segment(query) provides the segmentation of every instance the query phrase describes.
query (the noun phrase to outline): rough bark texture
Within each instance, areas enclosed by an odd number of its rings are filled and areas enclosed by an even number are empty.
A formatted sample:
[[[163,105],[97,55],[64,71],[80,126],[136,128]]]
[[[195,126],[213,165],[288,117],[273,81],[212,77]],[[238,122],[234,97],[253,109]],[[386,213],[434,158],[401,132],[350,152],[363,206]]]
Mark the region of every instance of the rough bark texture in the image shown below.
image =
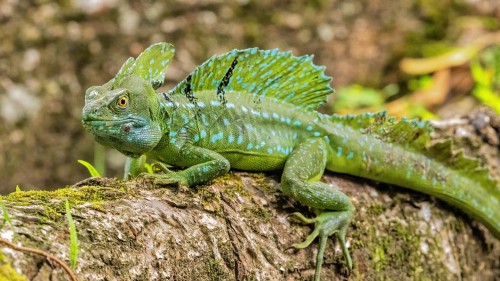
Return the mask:
[[[0,232],[1,236],[24,246],[42,249],[68,261],[69,253],[69,231],[64,215],[64,202],[66,198],[70,200],[78,234],[80,249],[76,273],[80,280],[309,280],[314,272],[317,243],[304,250],[289,249],[290,245],[304,240],[312,228],[289,222],[288,215],[297,211],[312,215],[306,208],[287,198],[280,191],[279,176],[237,172],[232,173],[206,185],[187,190],[177,190],[170,188],[155,188],[141,179],[131,182],[94,178],[57,191],[40,191],[16,192],[3,199],[14,225],[5,224]],[[339,246],[331,238],[328,244],[322,274],[324,280],[496,280],[500,274],[500,242],[494,239],[488,231],[459,211],[428,196],[396,187],[368,182],[362,179],[329,173],[323,177],[323,181],[336,184],[352,198],[357,211],[348,235],[348,243],[354,262],[354,271],[348,274]],[[489,155],[485,158],[494,173],[498,173],[498,143],[493,140],[499,136],[481,132],[498,131],[498,118],[482,110],[467,119],[439,123],[441,134],[460,134],[465,143],[469,142],[496,149],[472,149]],[[59,267],[39,256],[14,251],[2,246],[0,280],[23,280],[23,275],[29,280],[67,280],[67,276]]]

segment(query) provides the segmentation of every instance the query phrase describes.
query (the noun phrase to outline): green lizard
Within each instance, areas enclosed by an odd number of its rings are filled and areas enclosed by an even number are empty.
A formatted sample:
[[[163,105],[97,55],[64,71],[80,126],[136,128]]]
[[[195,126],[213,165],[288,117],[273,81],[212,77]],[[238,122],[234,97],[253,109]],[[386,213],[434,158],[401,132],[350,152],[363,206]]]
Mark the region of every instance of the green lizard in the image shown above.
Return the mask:
[[[316,261],[315,280],[319,280],[327,238],[336,232],[349,270],[353,267],[345,242],[346,232],[354,213],[354,208],[348,197],[336,187],[319,181],[325,170],[344,173],[397,185],[430,194],[462,209],[484,224],[496,237],[500,239],[500,186],[478,162],[452,150],[451,140],[430,144],[430,126],[425,122],[414,120],[396,121],[382,113],[341,116],[320,114],[315,110],[332,91],[330,84],[331,78],[324,74],[324,68],[312,64],[312,56],[294,57],[291,53],[256,49],[237,50],[210,58],[173,89],[166,93],[157,93],[156,89],[163,84],[165,70],[174,54],[173,46],[166,43],[158,43],[151,46],[135,59],[130,57],[112,80],[101,86],[90,87],[86,92],[82,118],[84,126],[100,144],[112,147],[129,156],[124,175],[138,176],[146,156],[157,161],[186,169],[150,175],[156,184],[177,184],[181,186],[190,186],[206,182],[227,173],[230,168],[254,171],[283,170],[281,184],[283,193],[310,207],[319,214],[313,219],[296,214],[298,218],[307,223],[315,224],[315,228],[305,241],[294,245],[297,249],[306,247],[318,236],[320,241]]]

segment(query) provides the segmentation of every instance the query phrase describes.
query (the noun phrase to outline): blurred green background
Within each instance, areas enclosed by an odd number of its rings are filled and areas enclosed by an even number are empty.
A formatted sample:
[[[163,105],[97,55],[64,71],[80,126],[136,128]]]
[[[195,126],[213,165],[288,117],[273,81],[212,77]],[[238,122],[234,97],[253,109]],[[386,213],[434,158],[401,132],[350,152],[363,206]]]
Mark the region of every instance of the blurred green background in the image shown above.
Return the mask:
[[[119,1],[115,0],[33,1],[3,0],[0,7],[0,193],[12,192],[18,184],[23,189],[51,189],[71,184],[88,177],[87,169],[77,163],[77,158],[93,162],[94,141],[83,129],[80,121],[85,89],[90,86],[103,84],[112,78],[126,58],[137,55],[151,43],[165,41],[175,44],[176,55],[167,72],[167,81],[161,90],[166,91],[182,79],[199,64],[211,56],[238,48],[258,47],[291,50],[295,55],[315,54],[314,63],[327,66],[327,74],[334,77],[333,86],[337,91],[321,111],[343,113],[380,110],[386,108],[395,115],[425,118],[441,118],[464,114],[481,104],[497,107],[500,72],[499,32],[500,28],[500,7],[497,0],[383,0],[252,1],[194,1]],[[115,151],[106,150],[107,176],[121,177],[124,157]],[[427,58],[402,64],[403,58]]]

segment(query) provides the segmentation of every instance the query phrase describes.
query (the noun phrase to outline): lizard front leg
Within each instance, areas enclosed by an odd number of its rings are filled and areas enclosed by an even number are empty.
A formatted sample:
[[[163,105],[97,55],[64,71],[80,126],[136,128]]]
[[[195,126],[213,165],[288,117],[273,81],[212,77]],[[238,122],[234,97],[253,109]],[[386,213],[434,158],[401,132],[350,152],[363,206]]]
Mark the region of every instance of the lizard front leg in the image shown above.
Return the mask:
[[[348,197],[340,191],[337,187],[320,182],[319,181],[325,169],[328,157],[331,155],[331,149],[323,139],[309,139],[297,145],[287,160],[284,169],[282,176],[282,185],[283,193],[294,198],[301,203],[310,207],[319,212],[319,214],[316,218],[310,219],[306,218],[299,213],[293,214],[305,223],[315,223],[315,230],[308,236],[304,242],[292,246],[298,248],[306,248],[315,238],[319,236],[319,250],[317,254],[314,280],[319,280],[325,247],[328,237],[334,233],[338,233],[338,237],[349,269],[352,269],[352,262],[345,243],[345,235],[350,222],[353,216],[354,208]]]
[[[206,182],[226,174],[230,168],[230,162],[218,153],[207,149],[195,146],[191,144],[186,144],[181,147],[176,158],[181,159],[181,162],[179,166],[189,167],[180,171],[170,171],[166,170],[164,174],[144,174],[145,177],[153,179],[154,184],[159,185],[163,185],[176,184],[187,187]]]
[[[137,177],[143,170],[144,169],[144,165],[146,161],[146,157],[145,155],[141,155],[141,156],[136,158],[132,157],[127,157],[124,169],[124,180],[126,180]]]

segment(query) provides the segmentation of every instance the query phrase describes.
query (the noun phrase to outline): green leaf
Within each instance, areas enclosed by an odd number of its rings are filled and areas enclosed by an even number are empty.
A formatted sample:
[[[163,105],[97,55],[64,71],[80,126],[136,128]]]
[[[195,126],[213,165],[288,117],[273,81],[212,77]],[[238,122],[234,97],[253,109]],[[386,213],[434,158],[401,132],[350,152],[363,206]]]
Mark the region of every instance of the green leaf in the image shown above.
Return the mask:
[[[18,186],[20,185],[16,185],[15,193],[16,192],[21,192],[22,191],[20,187]]]
[[[79,163],[86,167],[92,177],[100,177],[100,174],[93,165],[86,161],[82,160],[78,160],[78,164]]]
[[[76,228],[74,221],[71,214],[71,211],[68,200],[65,201],[66,216],[68,223],[70,235],[70,265],[72,269],[76,269],[78,254],[79,246]]]

